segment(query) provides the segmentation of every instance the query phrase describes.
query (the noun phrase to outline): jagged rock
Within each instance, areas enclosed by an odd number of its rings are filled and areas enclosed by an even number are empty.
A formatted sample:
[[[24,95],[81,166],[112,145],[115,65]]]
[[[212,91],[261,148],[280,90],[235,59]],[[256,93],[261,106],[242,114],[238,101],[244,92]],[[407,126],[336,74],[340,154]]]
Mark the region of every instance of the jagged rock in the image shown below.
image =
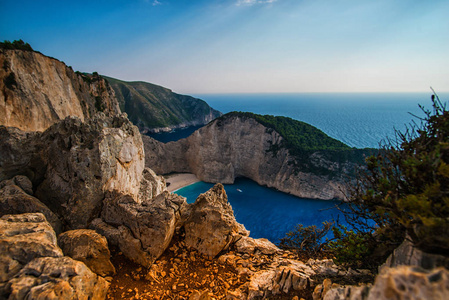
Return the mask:
[[[205,193],[200,195],[190,209],[190,214],[184,225],[186,234],[185,241],[187,246],[197,249],[201,253],[210,257],[214,257],[244,236],[248,236],[249,232],[245,229],[243,225],[238,223],[235,219],[232,208],[228,201],[223,185],[217,184]]]
[[[107,241],[105,237],[97,233],[93,230],[83,229],[78,229],[65,232],[59,235],[58,239],[59,245],[65,255],[70,257],[76,260],[84,262],[93,272],[103,277],[115,274],[115,269],[110,260],[110,250],[109,252]]]
[[[323,292],[323,286],[319,284],[316,288],[313,295],[315,300],[322,300],[320,299],[327,300],[363,300],[367,299],[368,293],[369,295],[370,286],[363,285],[361,286],[352,286],[338,287],[334,287],[324,293]]]
[[[144,151],[140,133],[137,128],[127,119],[126,115],[107,117],[102,112],[84,123],[78,118],[69,117],[58,123],[53,125],[43,133],[30,135],[11,128],[0,128],[0,137],[5,136],[4,140],[0,139],[0,150],[6,151],[0,158],[0,167],[5,165],[7,170],[0,177],[10,175],[27,174],[37,186],[35,196],[63,219],[69,229],[86,228],[89,222],[99,215],[105,192],[116,190],[124,194],[129,194],[138,202],[138,195],[144,167]],[[29,151],[28,146],[33,150]],[[4,171],[0,168],[0,173]]]
[[[449,299],[449,271],[443,268],[439,268],[431,270],[426,270],[418,267],[406,266],[401,266],[393,268],[384,268],[381,273],[377,276],[373,285],[334,287],[321,294],[321,296],[313,299],[336,300],[359,300],[396,299]],[[317,289],[322,287],[318,286]]]
[[[94,300],[104,299],[106,295],[109,284],[105,279],[95,274],[83,263],[72,259],[68,257],[44,257],[34,259],[29,263],[7,284],[6,289],[10,294],[9,299],[90,299]]]
[[[316,273],[325,276],[334,276],[338,274],[340,270],[339,270],[338,266],[334,263],[332,259],[317,260],[313,259],[309,259],[306,264],[312,268]]]
[[[313,270],[302,262],[288,259],[278,259],[272,264],[269,269],[257,272],[251,276],[248,288],[248,300],[256,299],[258,297],[263,297],[268,300],[271,296],[290,292],[291,290],[300,291],[306,289],[312,282],[310,276],[316,274]]]
[[[88,222],[97,217],[100,211],[105,191],[116,191],[131,195],[135,201],[138,201],[138,194],[144,166],[142,141],[138,129],[129,122],[125,115],[117,116],[110,118],[100,114],[85,123],[75,118],[68,118],[50,127],[42,136],[42,142],[47,145],[44,149],[43,158],[46,159],[47,169],[44,180],[37,188],[36,195],[54,211],[64,218],[70,228],[74,229],[87,227]]]
[[[149,267],[165,250],[168,246],[173,236],[176,227],[180,221],[181,217],[181,212],[186,204],[184,197],[164,192],[155,198],[136,203],[129,195],[120,195],[112,193],[105,198],[103,210],[101,215],[103,222],[96,220],[92,223],[92,227],[107,238],[111,244],[118,245],[123,253],[129,258],[145,266]]]
[[[40,213],[30,213],[18,215],[6,215],[0,218],[0,299],[5,292],[5,286],[7,282],[19,272],[22,267],[32,260],[39,257],[60,257],[64,255],[61,250],[57,245],[56,234],[50,225],[46,220],[44,215]]]
[[[53,229],[58,233],[60,233],[62,229],[62,224],[58,217],[44,204],[36,198],[32,196],[32,186],[30,181],[24,176],[15,176],[13,179],[0,182],[0,216],[10,214],[35,213],[39,212],[43,214],[48,222],[52,225]],[[28,191],[26,192],[22,189],[24,188]],[[15,184],[21,184],[19,186]]]
[[[34,183],[41,182],[45,172],[45,164],[40,155],[42,147],[40,140],[42,133],[38,132],[25,132],[13,127],[0,126],[0,181],[7,180],[19,174],[25,175]]]
[[[421,267],[425,269],[431,269],[442,266],[449,269],[449,257],[441,255],[427,253],[413,246],[413,243],[409,239],[405,239],[403,243],[397,248],[393,252],[387,259],[385,263],[378,269],[380,270],[386,267],[395,267],[401,265],[407,265]]]
[[[154,171],[149,168],[145,168],[142,175],[142,180],[140,185],[140,189],[139,196],[140,201],[148,200],[153,198],[165,191],[167,191],[167,187],[165,179],[163,176],[158,176]]]
[[[426,271],[423,269],[407,266],[400,266],[396,268],[385,269],[383,273],[377,276],[374,284],[369,293],[368,300],[383,299],[449,299],[449,271],[443,268],[438,268],[431,271]]]
[[[259,251],[264,254],[273,254],[281,250],[268,240],[263,238],[258,239],[254,239],[250,237],[243,236],[240,240],[235,243],[236,251],[240,253],[254,253],[255,251]]]
[[[102,111],[110,116],[119,113],[120,109],[114,92],[103,78],[96,76],[89,78],[85,75],[76,74],[72,69],[56,59],[45,56],[40,53],[32,51],[12,50],[0,49],[0,63],[3,67],[0,71],[0,117],[0,125],[11,126],[30,131],[43,131],[53,124],[69,116],[76,116],[82,120],[92,117],[96,112]]]
[[[33,195],[33,187],[32,183],[29,179],[28,177],[22,175],[19,175],[15,176],[11,179],[0,182],[0,189],[8,185],[16,185],[21,188],[24,192],[30,195]]]

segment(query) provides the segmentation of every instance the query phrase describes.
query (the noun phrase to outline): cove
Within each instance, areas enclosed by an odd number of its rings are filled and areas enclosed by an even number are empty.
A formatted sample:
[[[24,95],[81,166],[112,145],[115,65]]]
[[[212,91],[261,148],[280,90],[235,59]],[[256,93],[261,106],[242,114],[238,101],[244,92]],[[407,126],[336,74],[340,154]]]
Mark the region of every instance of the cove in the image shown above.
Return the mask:
[[[284,237],[286,233],[294,229],[297,224],[321,226],[322,222],[327,221],[338,220],[345,225],[343,214],[335,207],[340,201],[329,201],[299,198],[273,189],[258,185],[257,183],[249,179],[243,178],[237,178],[234,184],[230,185],[224,185],[229,201],[232,206],[237,221],[243,224],[250,232],[250,236],[254,238],[266,238],[276,244]],[[187,198],[187,203],[193,203],[200,194],[205,192],[215,184],[202,182],[198,182],[173,192]]]

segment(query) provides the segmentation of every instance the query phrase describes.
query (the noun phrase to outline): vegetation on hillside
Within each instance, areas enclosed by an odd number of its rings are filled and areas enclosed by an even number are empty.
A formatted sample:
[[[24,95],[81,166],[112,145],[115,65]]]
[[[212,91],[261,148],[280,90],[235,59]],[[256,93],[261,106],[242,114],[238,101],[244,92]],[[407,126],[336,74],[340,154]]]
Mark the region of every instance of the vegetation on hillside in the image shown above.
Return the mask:
[[[19,39],[20,40],[15,40],[12,42],[5,40],[4,42],[0,42],[0,49],[19,50],[30,51],[34,51],[30,45],[29,43],[25,43],[23,40]]]
[[[397,132],[396,141],[390,141],[375,155],[369,157],[366,161],[366,168],[362,169],[355,185],[351,186],[345,213],[351,229],[340,225],[333,228],[335,239],[327,244],[327,250],[332,252],[339,262],[346,263],[360,267],[373,267],[383,262],[387,255],[407,237],[412,241],[415,246],[429,253],[448,255],[449,251],[449,112],[436,95],[432,95],[432,110],[427,110],[421,107],[425,115],[420,124],[413,124],[405,133]],[[301,232],[305,228],[299,228]]]
[[[217,117],[221,115],[219,112],[214,110],[204,101],[190,96],[177,94],[166,88],[145,82],[127,82],[108,77],[103,77],[110,83],[116,94],[121,110],[127,113],[130,120],[141,129],[150,129],[174,126],[196,122],[211,114]]]

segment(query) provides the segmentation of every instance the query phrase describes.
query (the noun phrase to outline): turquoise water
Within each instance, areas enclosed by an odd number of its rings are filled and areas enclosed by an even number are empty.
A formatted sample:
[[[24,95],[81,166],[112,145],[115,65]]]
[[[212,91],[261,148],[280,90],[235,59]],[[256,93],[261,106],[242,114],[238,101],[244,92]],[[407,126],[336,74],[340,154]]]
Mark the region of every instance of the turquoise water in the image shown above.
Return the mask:
[[[237,178],[234,185],[224,185],[229,201],[233,208],[237,222],[244,224],[247,230],[250,230],[250,236],[254,238],[266,238],[275,243],[279,242],[280,238],[284,237],[287,232],[293,230],[298,222],[307,225],[319,225],[323,222],[338,219],[344,223],[344,219],[340,211],[334,207],[340,202],[334,201],[330,201],[303,199],[268,188],[259,185],[253,181],[243,178]],[[174,192],[187,198],[187,203],[193,203],[200,193],[204,193],[214,185],[210,183],[198,182]]]

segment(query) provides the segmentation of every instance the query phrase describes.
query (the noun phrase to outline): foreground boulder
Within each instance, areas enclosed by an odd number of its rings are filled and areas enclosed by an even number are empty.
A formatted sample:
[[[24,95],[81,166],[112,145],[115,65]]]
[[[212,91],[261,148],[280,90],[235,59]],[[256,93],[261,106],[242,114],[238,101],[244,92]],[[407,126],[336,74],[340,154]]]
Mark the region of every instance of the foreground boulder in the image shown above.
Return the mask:
[[[248,253],[248,254],[257,252],[258,251],[262,253],[263,254],[274,254],[280,251],[281,250],[268,240],[264,238],[256,239],[251,238],[246,236],[244,236],[235,244],[236,250],[237,252],[242,253]]]
[[[336,286],[324,288],[321,297],[314,297],[314,299],[335,300],[345,300],[354,299],[365,300],[388,299],[449,299],[449,271],[443,268],[439,268],[431,270],[426,270],[421,268],[409,266],[400,266],[393,268],[384,268],[381,273],[377,276],[373,285],[349,286],[340,287]]]
[[[0,180],[8,179],[22,173],[29,177],[35,186],[35,196],[63,219],[68,229],[86,228],[89,222],[98,216],[101,211],[102,201],[106,192],[115,190],[121,193],[131,195],[135,201],[139,201],[138,196],[144,168],[144,152],[140,132],[127,118],[125,114],[112,117],[100,113],[83,123],[79,118],[69,117],[51,126],[44,133],[30,133],[22,132],[16,128],[7,128],[0,126]]]
[[[76,230],[73,230],[62,233],[58,238],[59,244],[64,254],[76,260],[84,262],[93,272],[101,276],[109,276],[115,274],[115,269],[110,260],[110,253],[106,238],[92,230],[84,229],[80,229]]]
[[[442,266],[449,270],[449,257],[441,255],[435,254],[427,253],[415,247],[411,241],[406,238],[402,244],[397,248],[393,252],[387,259],[386,262],[378,269],[380,270],[385,267],[394,267],[402,265],[406,265],[420,267],[426,269],[433,269]]]
[[[7,288],[10,292],[10,299],[86,299],[99,300],[105,298],[109,284],[105,279],[95,274],[83,263],[72,259],[68,257],[60,257],[56,258],[50,257],[44,257],[35,259],[29,263],[8,283]]]
[[[62,224],[58,217],[44,204],[39,200],[33,196],[32,183],[27,177],[18,175],[10,180],[5,180],[0,183],[0,216],[10,214],[35,213],[41,212],[57,233],[60,233],[62,229]]]
[[[176,227],[180,221],[182,211],[186,205],[185,198],[165,192],[152,199],[148,199],[139,203],[135,202],[131,196],[111,193],[106,197],[101,215],[101,219],[97,219],[92,222],[91,227],[107,238],[110,244],[118,246],[123,253],[130,259],[144,266],[149,267],[165,250],[169,245],[174,233]]]
[[[0,299],[104,299],[109,285],[105,280],[91,271],[84,263],[63,256],[62,250],[58,247],[55,232],[41,213],[30,213],[18,215],[6,215],[0,218]]]
[[[31,213],[19,215],[6,215],[0,218],[0,296],[5,293],[5,284],[18,273],[24,266],[35,258],[44,257],[62,257],[63,253],[57,245],[57,239],[54,231],[50,225],[46,220],[43,214],[39,213]]]
[[[222,251],[228,249],[230,245],[236,242],[243,236],[248,236],[249,233],[242,224],[238,223],[235,219],[232,208],[227,199],[226,193],[222,184],[217,184],[205,193],[200,195],[190,209],[190,213],[184,225],[186,234],[185,241],[187,246],[198,250],[199,252],[212,258],[216,256]]]
[[[46,203],[54,211],[63,216],[69,227],[73,229],[87,227],[89,221],[99,214],[105,191],[117,191],[124,194],[129,194],[136,202],[144,167],[144,158],[142,141],[138,129],[123,115],[110,118],[100,114],[83,124],[80,119],[68,118],[52,126],[43,134],[42,141],[47,145],[43,151],[43,156],[47,161],[47,169],[44,180],[38,187],[36,193],[37,197]]]

